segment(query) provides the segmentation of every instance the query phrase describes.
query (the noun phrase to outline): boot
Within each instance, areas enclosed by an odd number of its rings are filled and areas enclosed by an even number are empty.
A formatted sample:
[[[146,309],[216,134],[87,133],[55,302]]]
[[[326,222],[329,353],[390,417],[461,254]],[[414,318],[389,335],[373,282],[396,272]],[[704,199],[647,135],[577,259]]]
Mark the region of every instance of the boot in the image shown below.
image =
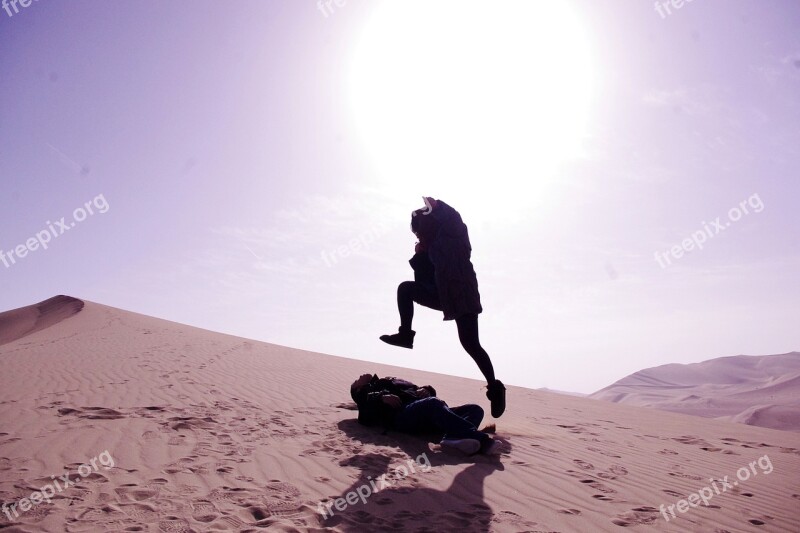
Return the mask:
[[[400,327],[397,334],[387,335],[383,335],[379,338],[385,343],[396,346],[413,349],[413,340],[416,332],[408,328]]]
[[[503,413],[505,409],[505,393],[506,389],[500,380],[496,380],[489,385],[486,395],[491,403],[491,413],[493,418],[499,418]]]

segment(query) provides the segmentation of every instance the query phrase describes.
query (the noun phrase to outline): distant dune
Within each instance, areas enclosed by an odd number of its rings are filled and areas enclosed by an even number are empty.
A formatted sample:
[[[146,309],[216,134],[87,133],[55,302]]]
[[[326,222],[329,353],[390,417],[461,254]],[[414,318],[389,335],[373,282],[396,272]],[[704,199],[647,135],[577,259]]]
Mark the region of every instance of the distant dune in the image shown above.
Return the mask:
[[[38,304],[0,313],[0,346],[47,328],[79,312],[84,307],[84,302],[72,297],[60,295],[44,301]]]
[[[580,397],[585,397],[589,395],[585,393],[572,392],[546,388],[547,387],[536,389],[537,390],[545,392],[549,392],[566,395]]]
[[[627,526],[636,531],[797,532],[799,509],[800,434],[509,386],[507,412],[495,424],[505,452],[498,458],[457,456],[422,438],[358,425],[349,393],[350,382],[365,371],[397,376],[433,386],[450,405],[474,402],[489,410],[482,382],[303,351],[204,330],[63,296],[0,315],[0,531],[11,533],[40,532],[356,532],[616,532]],[[773,405],[741,414],[751,420],[781,417],[781,411],[751,387],[743,391],[750,405]],[[770,395],[787,395],[795,383],[787,379],[770,381]],[[719,402],[693,386],[680,394],[699,402]],[[755,379],[736,363],[726,367],[748,384]],[[652,380],[662,389],[680,372]],[[734,484],[719,493],[723,477]],[[709,500],[695,506],[701,490]],[[326,503],[334,515],[320,514]]]
[[[669,364],[636,372],[593,394],[589,398],[652,408],[782,430],[800,431],[800,351],[785,354],[765,356],[741,356],[724,357],[693,364]]]

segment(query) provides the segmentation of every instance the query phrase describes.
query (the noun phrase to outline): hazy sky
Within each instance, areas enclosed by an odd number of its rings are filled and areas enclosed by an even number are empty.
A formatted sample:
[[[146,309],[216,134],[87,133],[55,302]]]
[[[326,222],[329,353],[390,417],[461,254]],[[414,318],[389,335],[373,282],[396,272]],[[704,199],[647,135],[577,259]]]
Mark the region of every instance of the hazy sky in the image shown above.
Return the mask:
[[[408,216],[426,194],[444,200],[460,210],[469,227],[482,298],[481,336],[500,378],[510,384],[590,393],[638,369],[673,362],[694,362],[725,355],[781,353],[799,349],[800,297],[800,2],[695,0],[676,9],[636,0],[553,2],[407,2],[286,0],[265,2],[42,0],[0,12],[0,307],[9,310],[62,293],[191,325],[309,350],[477,378],[480,372],[457,342],[455,326],[433,311],[417,307],[415,350],[388,347],[377,336],[397,330],[396,284],[413,276],[407,261],[414,251]]]

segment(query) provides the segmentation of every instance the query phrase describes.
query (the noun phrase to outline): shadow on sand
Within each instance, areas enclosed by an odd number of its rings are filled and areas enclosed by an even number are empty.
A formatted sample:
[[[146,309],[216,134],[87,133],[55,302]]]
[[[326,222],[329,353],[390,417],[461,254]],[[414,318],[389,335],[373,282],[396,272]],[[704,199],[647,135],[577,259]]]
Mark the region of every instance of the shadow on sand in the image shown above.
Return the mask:
[[[339,422],[339,428],[352,439],[365,445],[388,448],[387,453],[371,453],[358,454],[342,459],[338,464],[343,467],[355,467],[359,469],[358,477],[341,494],[333,495],[323,503],[320,512],[327,511],[327,519],[320,514],[321,525],[343,531],[404,531],[433,532],[459,530],[465,532],[488,532],[494,516],[493,511],[484,501],[484,481],[489,475],[505,469],[500,459],[481,456],[461,456],[430,449],[428,442],[437,436],[411,436],[396,432],[382,433],[380,429],[364,427],[351,419]],[[444,490],[430,488],[448,476],[441,466],[451,471],[458,465],[467,465],[453,479],[451,484]],[[339,510],[334,504],[340,497]],[[345,500],[351,491],[350,503]]]

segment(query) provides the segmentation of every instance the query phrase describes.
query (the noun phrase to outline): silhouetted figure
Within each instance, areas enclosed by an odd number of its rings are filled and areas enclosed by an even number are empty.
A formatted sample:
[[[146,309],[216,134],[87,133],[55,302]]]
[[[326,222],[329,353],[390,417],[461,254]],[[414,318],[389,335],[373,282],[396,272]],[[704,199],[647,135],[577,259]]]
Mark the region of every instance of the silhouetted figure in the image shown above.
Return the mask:
[[[415,331],[411,329],[415,303],[444,312],[444,320],[455,320],[461,344],[478,366],[488,384],[487,397],[490,401],[492,416],[496,418],[501,416],[505,409],[505,387],[495,376],[491,359],[479,342],[478,316],[482,311],[477,279],[471,260],[471,248],[467,227],[463,222],[459,213],[445,202],[425,197],[426,207],[413,211],[411,221],[411,230],[419,238],[414,255],[409,262],[414,272],[415,281],[405,281],[400,284],[397,291],[397,298],[401,324],[396,334],[380,336],[381,340],[392,345],[412,349]]]
[[[458,450],[469,455],[479,452],[488,455],[499,455],[501,445],[488,434],[478,429],[484,414],[480,405],[468,404],[451,408],[442,400],[436,397],[436,390],[430,385],[421,387],[402,379],[392,377],[380,378],[376,375],[363,374],[351,386],[351,396],[358,406],[358,421],[365,425],[378,425],[408,433],[437,433],[444,434],[440,443],[443,447]]]

